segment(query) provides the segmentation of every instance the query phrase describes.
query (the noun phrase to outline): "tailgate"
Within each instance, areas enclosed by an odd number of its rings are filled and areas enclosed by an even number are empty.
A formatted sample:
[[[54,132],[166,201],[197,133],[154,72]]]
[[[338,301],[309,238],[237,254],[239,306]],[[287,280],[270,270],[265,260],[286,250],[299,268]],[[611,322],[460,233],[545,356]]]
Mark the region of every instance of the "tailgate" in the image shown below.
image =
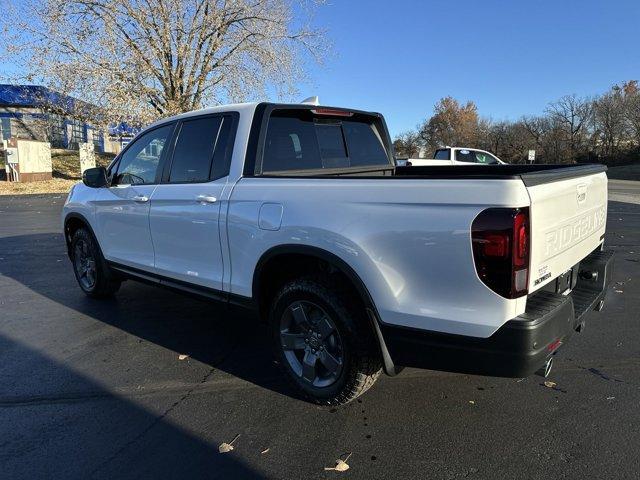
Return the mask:
[[[607,211],[607,178],[604,167],[587,170],[580,167],[574,167],[574,173],[565,177],[545,179],[527,179],[526,174],[522,176],[531,200],[530,214],[531,228],[531,236],[529,292],[535,291],[568,270],[596,249],[603,240],[605,231]]]

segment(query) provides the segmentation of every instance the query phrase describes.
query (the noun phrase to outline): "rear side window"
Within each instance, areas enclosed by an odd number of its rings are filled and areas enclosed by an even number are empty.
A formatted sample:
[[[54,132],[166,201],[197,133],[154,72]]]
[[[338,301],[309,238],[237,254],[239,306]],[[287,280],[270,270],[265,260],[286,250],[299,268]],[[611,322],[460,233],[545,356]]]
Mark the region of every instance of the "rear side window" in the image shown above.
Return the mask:
[[[169,182],[175,183],[194,182],[205,182],[209,181],[214,151],[222,122],[222,117],[205,117],[191,120],[187,120],[183,122],[177,139],[169,176]]]
[[[449,149],[439,149],[435,151],[434,159],[439,160],[450,160],[450,156]]]
[[[314,170],[359,167],[385,167],[390,165],[386,149],[372,117],[362,115],[346,118],[318,118],[309,110],[298,110],[296,111],[276,111],[270,117],[267,129],[262,162],[262,173],[287,171]]]

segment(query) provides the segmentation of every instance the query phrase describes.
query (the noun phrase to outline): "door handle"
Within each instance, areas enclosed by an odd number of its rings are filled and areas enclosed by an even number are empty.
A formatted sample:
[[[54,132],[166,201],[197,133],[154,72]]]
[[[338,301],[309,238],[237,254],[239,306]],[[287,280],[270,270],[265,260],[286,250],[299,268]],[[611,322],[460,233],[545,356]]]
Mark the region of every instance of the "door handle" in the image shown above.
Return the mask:
[[[217,198],[213,196],[207,195],[198,195],[196,198],[197,201],[201,203],[215,203],[217,200]]]
[[[143,203],[148,202],[149,198],[147,196],[141,195],[137,195],[132,198],[135,202],[138,202]]]

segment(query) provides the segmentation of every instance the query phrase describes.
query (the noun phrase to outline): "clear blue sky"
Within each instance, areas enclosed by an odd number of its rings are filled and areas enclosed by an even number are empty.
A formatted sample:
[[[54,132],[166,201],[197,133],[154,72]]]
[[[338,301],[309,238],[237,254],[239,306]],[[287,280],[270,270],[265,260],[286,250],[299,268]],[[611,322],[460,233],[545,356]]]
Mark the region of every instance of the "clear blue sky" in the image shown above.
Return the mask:
[[[540,114],[548,103],[565,94],[591,95],[603,92],[615,83],[630,79],[640,79],[640,0],[512,0],[425,0],[330,0],[317,11],[316,24],[327,28],[335,52],[325,66],[311,69],[312,84],[299,87],[303,96],[318,94],[322,103],[379,111],[385,115],[392,135],[410,129],[431,113],[434,103],[443,96],[450,95],[462,101],[474,100],[481,115],[497,119],[515,119],[524,114]]]
[[[497,120],[516,119],[522,115],[542,113],[547,104],[565,94],[591,95],[602,93],[614,84],[631,79],[640,79],[640,0],[328,0],[317,9],[315,25],[326,29],[334,50],[324,66],[310,66],[310,83],[299,86],[300,97],[319,95],[322,103],[378,111],[385,114],[392,136],[414,127],[432,112],[433,106],[440,97],[450,95],[461,101],[472,100],[477,104],[480,114]],[[9,73],[14,68],[5,64],[0,70]]]

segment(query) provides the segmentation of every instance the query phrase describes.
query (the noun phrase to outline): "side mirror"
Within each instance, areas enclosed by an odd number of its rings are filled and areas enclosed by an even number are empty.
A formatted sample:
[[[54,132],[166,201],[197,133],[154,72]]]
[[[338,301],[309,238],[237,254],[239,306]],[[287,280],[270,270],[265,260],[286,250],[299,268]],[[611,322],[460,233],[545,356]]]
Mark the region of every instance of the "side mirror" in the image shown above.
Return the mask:
[[[105,167],[96,167],[94,168],[90,168],[85,170],[82,176],[82,180],[85,185],[92,188],[100,188],[108,186],[107,172]]]

